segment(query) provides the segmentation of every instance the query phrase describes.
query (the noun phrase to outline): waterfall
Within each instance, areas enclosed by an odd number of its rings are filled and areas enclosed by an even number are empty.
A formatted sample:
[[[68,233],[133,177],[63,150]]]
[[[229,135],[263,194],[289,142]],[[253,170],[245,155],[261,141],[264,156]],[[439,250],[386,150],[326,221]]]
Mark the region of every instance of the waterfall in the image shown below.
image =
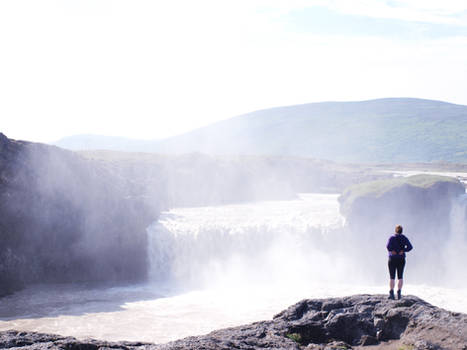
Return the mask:
[[[294,201],[274,201],[207,207],[174,209],[161,215],[160,219],[148,228],[150,267],[149,275],[152,282],[166,282],[186,287],[198,287],[218,283],[234,285],[240,283],[269,283],[293,281],[294,282],[341,274],[347,263],[326,253],[324,248],[330,244],[329,232],[342,227],[344,219],[340,216],[337,195],[307,194]],[[332,271],[323,267],[332,267]]]
[[[463,194],[455,200],[452,206],[451,217],[451,239],[454,243],[465,244],[467,237],[467,194]]]
[[[216,285],[262,284],[287,283],[293,286],[303,283],[307,284],[324,282],[379,283],[385,282],[387,275],[385,243],[386,237],[377,238],[369,248],[357,233],[347,232],[343,227],[344,219],[340,214],[336,195],[309,194],[292,201],[274,201],[207,207],[174,209],[161,215],[160,219],[148,228],[150,267],[150,280],[155,283],[163,283],[184,288],[195,288]],[[452,287],[463,286],[467,283],[467,254],[467,193],[454,201],[450,215],[446,222],[446,232],[439,232],[442,244],[436,243],[428,244],[429,255],[416,245],[410,259],[407,272],[410,281],[425,282],[429,280],[433,283]]]
[[[456,287],[462,285],[467,285],[467,254],[466,256],[467,248],[467,194],[463,194],[453,202],[450,217],[450,230],[447,243],[443,253],[446,264],[446,276],[444,276],[446,282]]]

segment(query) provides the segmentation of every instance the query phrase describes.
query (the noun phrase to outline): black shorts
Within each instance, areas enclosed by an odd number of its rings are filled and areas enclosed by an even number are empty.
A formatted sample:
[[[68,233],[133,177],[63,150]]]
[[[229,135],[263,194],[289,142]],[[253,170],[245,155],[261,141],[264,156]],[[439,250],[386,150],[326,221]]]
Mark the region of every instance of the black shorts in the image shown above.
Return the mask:
[[[396,272],[397,270],[397,275],[398,279],[403,279],[403,275],[405,264],[405,258],[395,257],[389,257],[388,265],[390,277],[390,279],[395,279]]]

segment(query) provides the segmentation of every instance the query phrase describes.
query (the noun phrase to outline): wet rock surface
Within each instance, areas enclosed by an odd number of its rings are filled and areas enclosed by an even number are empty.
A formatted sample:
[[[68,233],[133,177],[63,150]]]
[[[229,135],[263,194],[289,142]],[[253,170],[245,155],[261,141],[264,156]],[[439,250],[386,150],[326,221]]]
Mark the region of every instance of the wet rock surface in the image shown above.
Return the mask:
[[[433,350],[438,349],[467,350],[467,315],[437,308],[414,296],[408,296],[400,300],[391,301],[380,295],[357,295],[341,298],[303,300],[276,315],[272,320],[258,322],[246,325],[218,330],[202,336],[189,337],[165,344],[149,344],[120,342],[114,343],[92,340],[80,341],[73,338],[33,333],[22,333],[14,331],[0,333],[0,348],[47,349],[101,349],[108,348],[152,350],[193,349],[312,349],[322,350],[341,349],[388,349]]]
[[[8,331],[4,332],[0,332],[0,349],[56,349],[79,350],[115,349],[132,349],[140,347],[144,345],[143,343],[134,343],[126,342],[112,343],[103,341],[91,340],[78,340],[72,337],[66,337],[55,335],[27,332]]]

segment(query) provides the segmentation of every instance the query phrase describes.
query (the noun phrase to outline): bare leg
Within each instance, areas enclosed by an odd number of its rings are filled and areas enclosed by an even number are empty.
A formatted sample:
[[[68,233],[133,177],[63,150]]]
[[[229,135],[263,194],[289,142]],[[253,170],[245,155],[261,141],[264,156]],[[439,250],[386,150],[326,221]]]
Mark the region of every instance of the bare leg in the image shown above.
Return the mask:
[[[401,290],[403,285],[403,279],[398,279],[398,290]]]
[[[390,279],[389,287],[390,287],[389,295],[388,299],[393,300],[395,299],[394,295],[394,291],[395,281],[394,279]]]

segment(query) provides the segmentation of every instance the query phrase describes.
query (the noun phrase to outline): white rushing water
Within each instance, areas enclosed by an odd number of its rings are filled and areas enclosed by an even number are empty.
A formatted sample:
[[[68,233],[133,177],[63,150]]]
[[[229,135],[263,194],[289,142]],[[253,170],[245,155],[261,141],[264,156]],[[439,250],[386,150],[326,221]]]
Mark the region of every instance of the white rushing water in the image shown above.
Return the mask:
[[[246,204],[174,209],[167,213],[162,214],[160,220],[149,228],[151,265],[150,278],[154,281],[170,279],[171,284],[187,287],[202,287],[219,285],[259,284],[291,281],[296,282],[301,278],[312,274],[332,273],[322,269],[323,264],[331,264],[338,275],[338,260],[328,261],[330,256],[322,251],[319,242],[325,240],[328,231],[342,226],[344,218],[340,216],[337,195],[307,194],[294,201],[271,201]]]
[[[203,334],[216,329],[270,318],[278,312],[303,298],[320,298],[365,293],[387,293],[386,283],[370,283],[364,279],[359,266],[346,255],[331,251],[336,234],[343,224],[336,195],[308,194],[292,201],[274,201],[207,207],[174,209],[163,214],[158,222],[148,227],[151,283],[117,288],[97,288],[90,286],[47,286],[30,288],[0,300],[0,330],[17,329],[110,340],[126,340],[156,342],[160,343],[191,335]],[[448,309],[467,313],[467,288],[461,286],[447,287],[410,284],[411,264],[409,259],[406,274],[407,283],[403,293],[416,295],[431,303]],[[457,230],[453,235],[453,250],[465,246],[465,198],[461,198],[454,208],[451,219]],[[381,271],[382,279],[386,279],[386,261],[384,244],[381,248],[381,260],[366,268]],[[415,246],[413,259],[421,259],[424,255],[417,253]],[[451,266],[454,275],[459,273],[459,266]]]

